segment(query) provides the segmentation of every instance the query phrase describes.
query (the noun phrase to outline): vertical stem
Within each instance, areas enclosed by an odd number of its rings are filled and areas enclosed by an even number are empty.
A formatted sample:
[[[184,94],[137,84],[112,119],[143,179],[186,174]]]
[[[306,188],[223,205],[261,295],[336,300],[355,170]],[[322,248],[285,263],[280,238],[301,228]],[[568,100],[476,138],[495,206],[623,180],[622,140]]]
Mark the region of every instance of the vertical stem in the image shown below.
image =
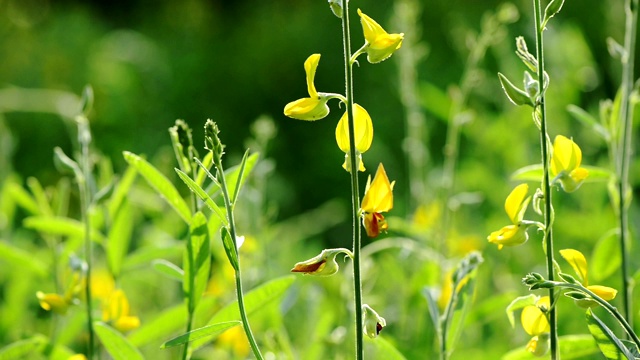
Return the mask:
[[[633,110],[629,100],[634,76],[634,65],[638,10],[638,0],[626,0],[626,17],[624,46],[625,53],[622,59],[622,73],[620,114],[621,130],[618,154],[618,189],[619,195],[618,210],[620,233],[620,247],[622,263],[622,277],[623,285],[622,290],[623,312],[628,323],[633,327],[633,304],[632,300],[633,284],[629,277],[629,258],[630,240],[628,217],[628,212],[631,199],[627,199],[627,195],[630,191],[629,186],[629,171],[632,152],[632,136]]]
[[[361,280],[361,229],[359,221],[359,202],[358,165],[359,161],[355,143],[355,125],[353,111],[353,81],[351,57],[349,17],[348,1],[342,0],[343,10],[342,22],[343,38],[343,46],[345,65],[345,83],[346,91],[350,149],[349,155],[350,159],[350,168],[352,199],[353,255],[354,302],[355,320],[355,340],[356,360],[364,360],[363,337],[362,291]]]
[[[239,310],[244,329],[255,357],[259,360],[263,360],[263,357],[258,347],[257,343],[251,330],[246,311],[244,302],[241,275],[240,256],[237,254],[237,267],[235,274],[236,290]],[[233,242],[234,250],[237,252],[237,235],[235,225],[233,210],[228,190],[220,157],[215,155],[214,156],[214,160],[225,204],[225,206],[229,223],[229,232]]]
[[[554,256],[552,230],[553,216],[552,199],[550,185],[549,162],[549,144],[548,140],[545,98],[544,66],[543,35],[544,28],[541,27],[542,23],[542,11],[540,0],[534,0],[534,7],[536,34],[536,55],[538,63],[537,73],[539,86],[541,90],[536,110],[534,108],[534,116],[536,116],[535,112],[539,109],[540,121],[540,138],[543,170],[543,174],[544,216],[545,232],[543,241],[546,254],[547,276],[550,281],[554,281]],[[552,305],[549,313],[550,335],[550,348],[551,360],[559,359],[558,350],[557,319],[557,306],[553,289],[549,289],[550,302]]]
[[[94,340],[93,320],[92,311],[91,279],[92,263],[92,247],[90,235],[91,231],[89,212],[90,198],[91,197],[89,183],[91,177],[90,168],[89,145],[91,141],[91,136],[87,119],[83,116],[77,117],[78,127],[78,136],[81,149],[81,166],[82,178],[78,177],[78,181],[80,189],[80,197],[82,218],[84,227],[85,260],[87,265],[86,272],[86,279],[85,294],[87,306],[87,323],[89,335],[87,354],[89,360],[93,360]]]
[[[189,308],[187,324],[186,333],[190,332],[192,328],[193,317],[193,313]],[[186,342],[184,345],[182,358],[183,360],[187,360],[189,351],[188,352],[189,346],[189,342]],[[193,286],[190,288],[193,289]]]

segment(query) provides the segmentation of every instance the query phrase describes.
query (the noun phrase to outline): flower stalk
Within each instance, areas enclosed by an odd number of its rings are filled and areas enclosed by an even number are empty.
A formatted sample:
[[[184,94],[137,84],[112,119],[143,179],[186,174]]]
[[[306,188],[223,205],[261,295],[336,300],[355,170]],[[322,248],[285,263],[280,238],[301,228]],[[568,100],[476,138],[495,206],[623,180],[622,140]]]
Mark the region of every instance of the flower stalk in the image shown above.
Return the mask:
[[[355,344],[356,360],[364,360],[363,334],[364,335],[363,325],[361,267],[361,227],[359,223],[359,208],[360,204],[359,195],[358,173],[359,165],[359,158],[356,152],[355,133],[355,121],[353,112],[354,106],[352,62],[351,53],[349,15],[349,1],[342,0],[343,16],[341,17],[342,25],[345,83],[346,105],[350,146],[349,152],[350,162],[350,169],[352,200],[353,255],[353,272],[355,327]]]
[[[540,0],[533,0],[534,7],[536,40],[537,78],[541,90],[539,94],[533,116],[539,115],[540,121],[540,137],[543,172],[542,188],[544,199],[544,223],[545,227],[543,243],[546,256],[547,274],[549,280],[554,281],[554,258],[552,225],[553,221],[553,212],[551,192],[549,144],[548,137],[546,112],[545,97],[545,92],[547,79],[545,79],[543,30],[542,9]],[[550,338],[550,354],[552,360],[558,359],[557,311],[557,305],[553,289],[549,289],[549,293],[550,303],[553,304],[549,312]]]

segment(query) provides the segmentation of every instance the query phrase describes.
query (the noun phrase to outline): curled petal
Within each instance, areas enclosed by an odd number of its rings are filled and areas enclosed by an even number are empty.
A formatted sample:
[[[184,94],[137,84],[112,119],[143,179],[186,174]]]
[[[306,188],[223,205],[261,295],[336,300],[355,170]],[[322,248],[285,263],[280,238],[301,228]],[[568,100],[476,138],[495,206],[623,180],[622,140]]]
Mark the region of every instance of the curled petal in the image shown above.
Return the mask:
[[[287,104],[284,109],[284,115],[295,119],[302,120],[312,121],[321,119],[325,117],[329,114],[330,110],[327,104],[328,98],[324,97],[319,97],[317,98],[302,98]]]
[[[505,202],[505,210],[510,219],[513,224],[518,224],[522,219],[524,215],[524,210],[525,210],[530,198],[527,198],[528,188],[529,190],[527,183],[519,185],[514,188],[507,198]]]
[[[365,228],[367,234],[370,238],[374,238],[378,236],[381,232],[385,232],[388,230],[388,226],[387,222],[382,214],[378,213],[365,213],[363,220],[363,224]]]
[[[315,74],[321,55],[319,54],[314,54],[309,56],[305,62],[304,65],[306,75],[306,79],[309,96],[312,98],[318,98],[318,93],[315,88],[314,82]]]
[[[396,50],[400,48],[402,43],[404,34],[389,34],[374,20],[358,9],[358,13],[361,18],[365,40],[368,44],[366,48],[368,56],[368,61],[371,63],[378,63],[390,57]]]
[[[504,227],[497,231],[492,232],[487,238],[489,242],[498,245],[499,250],[503,248],[503,246],[514,246],[519,245],[525,243],[528,239],[528,235],[526,231],[526,227],[519,225],[509,225]]]

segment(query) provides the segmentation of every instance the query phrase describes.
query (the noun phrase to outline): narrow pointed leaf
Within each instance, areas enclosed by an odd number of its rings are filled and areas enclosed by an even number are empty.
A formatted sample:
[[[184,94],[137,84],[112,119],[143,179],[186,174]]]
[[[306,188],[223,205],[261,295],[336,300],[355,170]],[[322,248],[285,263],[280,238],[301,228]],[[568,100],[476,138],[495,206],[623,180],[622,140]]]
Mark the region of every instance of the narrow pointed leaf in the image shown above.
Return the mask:
[[[111,228],[110,227],[106,247],[107,259],[109,266],[109,268],[114,277],[119,277],[122,266],[122,262],[128,251],[133,231],[134,222],[132,221],[133,215],[131,208],[128,201],[124,201],[115,215]]]
[[[429,312],[434,328],[437,332],[441,331],[440,326],[441,326],[440,317],[440,313],[437,298],[439,297],[438,290],[434,288],[429,287],[425,287],[422,292],[427,301]]]
[[[244,156],[242,162],[237,166],[232,167],[225,171],[225,180],[226,180],[229,193],[234,195],[231,200],[234,205],[240,189],[244,182],[255,166],[259,157],[259,153],[255,153],[249,156],[248,155],[248,149]]]
[[[164,259],[157,259],[152,262],[152,266],[155,270],[164,275],[168,278],[181,282],[183,282],[184,277],[185,273],[181,268],[174,264]]]
[[[202,166],[203,166],[208,169],[210,168],[213,162],[213,153],[209,150],[204,157],[201,163],[203,165],[198,167],[198,171],[195,179],[194,180],[197,185],[201,187],[207,175],[206,170],[205,172]]]
[[[42,335],[37,335],[30,338],[14,342],[0,348],[0,359],[5,360],[19,360],[37,357],[34,355],[41,352],[47,342],[47,338]]]
[[[137,175],[137,169],[133,166],[129,165],[120,180],[117,184],[111,196],[108,206],[109,214],[110,218],[114,219],[119,208],[122,204],[128,195],[129,191],[135,180]]]
[[[511,180],[520,181],[531,181],[540,182],[542,178],[543,174],[543,168],[541,164],[532,164],[534,165],[529,165],[521,168],[515,171],[511,176]]]
[[[133,345],[119,332],[108,325],[101,322],[96,322],[94,325],[95,332],[107,351],[114,360],[144,360],[144,358],[137,348]]]
[[[245,180],[245,168],[247,163],[247,159],[249,154],[249,150],[247,149],[243,156],[241,163],[240,163],[235,187],[233,191],[233,195],[231,199],[231,203],[235,205],[239,192]],[[255,157],[257,160],[257,155]],[[255,160],[253,163],[255,164]],[[250,168],[248,172],[251,170]],[[258,154],[253,154],[256,155]]]
[[[175,170],[178,175],[189,188],[195,194],[219,217],[224,224],[227,224],[227,220],[225,214],[215,202],[210,197],[205,190],[204,190],[185,173],[180,170],[176,168]]]
[[[609,141],[610,135],[605,127],[600,124],[596,118],[581,108],[577,106],[573,105],[569,105],[566,110],[576,119],[581,122],[585,126],[590,128],[603,138],[605,141]]]
[[[365,342],[365,347],[367,355],[367,360],[407,360],[398,349],[397,349],[388,341],[381,335],[381,336],[374,339],[367,337],[364,338]]]
[[[188,307],[190,312],[194,311],[206,287],[208,281],[210,268],[210,243],[206,217],[201,212],[197,212],[192,219],[190,226],[190,232],[186,250],[184,253],[183,265],[184,269],[183,290],[185,296],[188,300]]]
[[[623,359],[635,360],[634,357],[626,347],[606,325],[589,309],[588,309],[586,313],[588,327],[590,332],[596,341],[599,348],[605,358],[612,360]]]
[[[191,213],[189,207],[171,182],[159,171],[152,165],[138,155],[126,151],[123,153],[126,161],[132,166],[134,166],[156,192],[180,215],[185,222],[189,223],[191,219]]]
[[[63,217],[37,216],[33,216],[25,219],[23,225],[27,228],[51,235],[74,237],[84,237],[84,224],[77,220],[69,218]],[[91,240],[100,244],[105,244],[106,240],[105,236],[95,229],[91,229]]]
[[[0,265],[4,267],[25,270],[32,272],[40,277],[46,277],[49,273],[49,266],[43,262],[42,257],[33,256],[33,253],[28,252],[19,248],[13,246],[4,240],[0,240]]]
[[[208,325],[181,335],[170,340],[162,344],[160,348],[167,348],[182,345],[189,342],[203,337],[208,336],[214,339],[223,332],[232,327],[243,324],[239,321],[231,321],[227,322],[224,322],[211,325]]]
[[[233,268],[237,271],[238,269],[237,249],[233,240],[232,239],[230,234],[226,227],[221,227],[221,237],[223,244],[224,249],[228,259]]]
[[[514,104],[519,106],[526,105],[533,106],[533,102],[525,91],[518,88],[512,83],[502,74],[498,72],[499,79],[503,90],[506,95],[510,101]]]

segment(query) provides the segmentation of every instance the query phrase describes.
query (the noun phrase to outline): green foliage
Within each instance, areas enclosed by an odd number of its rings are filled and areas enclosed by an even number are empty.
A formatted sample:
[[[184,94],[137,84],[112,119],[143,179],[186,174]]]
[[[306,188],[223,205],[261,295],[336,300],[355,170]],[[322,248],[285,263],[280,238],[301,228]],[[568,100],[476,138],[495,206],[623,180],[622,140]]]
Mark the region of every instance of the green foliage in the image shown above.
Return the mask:
[[[145,359],[135,346],[130,343],[122,334],[108,325],[103,323],[98,322],[93,325],[100,340],[109,354],[115,360],[140,360]]]
[[[588,309],[586,313],[588,327],[591,334],[596,341],[597,345],[604,356],[608,359],[622,359],[635,360],[635,358],[631,352],[622,342],[607,326],[607,325],[594,314],[591,309]]]

